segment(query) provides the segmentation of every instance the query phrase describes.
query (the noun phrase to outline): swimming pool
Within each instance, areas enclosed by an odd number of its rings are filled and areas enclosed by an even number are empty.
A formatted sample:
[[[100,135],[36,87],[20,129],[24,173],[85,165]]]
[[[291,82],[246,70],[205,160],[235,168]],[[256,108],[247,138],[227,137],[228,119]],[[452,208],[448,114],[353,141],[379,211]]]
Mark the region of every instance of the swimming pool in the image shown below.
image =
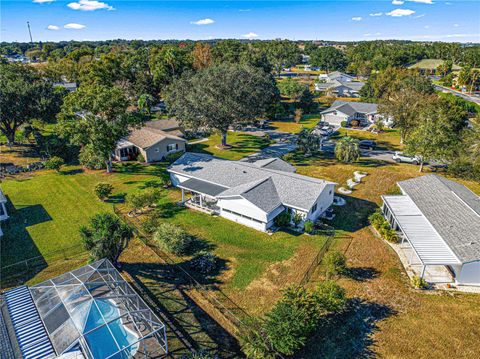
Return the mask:
[[[104,359],[118,351],[117,343],[120,348],[125,348],[132,345],[129,349],[114,358],[123,358],[132,357],[138,351],[139,343],[131,345],[138,341],[138,336],[127,327],[123,323],[120,317],[120,311],[112,300],[95,299],[96,307],[92,302],[85,324],[84,333],[95,328],[100,327],[86,335],[85,338],[87,342],[94,359]],[[102,314],[107,322],[113,320],[106,326],[98,327],[106,322],[103,321]]]

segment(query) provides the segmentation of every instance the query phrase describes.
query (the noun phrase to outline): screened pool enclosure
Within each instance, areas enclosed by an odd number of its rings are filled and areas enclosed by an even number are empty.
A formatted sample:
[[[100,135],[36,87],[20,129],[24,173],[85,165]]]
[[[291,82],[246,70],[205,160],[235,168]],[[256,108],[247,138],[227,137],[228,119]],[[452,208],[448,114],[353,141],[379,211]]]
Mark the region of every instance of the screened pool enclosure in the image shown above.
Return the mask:
[[[80,348],[86,357],[91,359],[122,358],[152,358],[164,356],[168,352],[165,326],[125,280],[108,260],[103,259],[29,288],[31,295],[50,338],[57,355]]]

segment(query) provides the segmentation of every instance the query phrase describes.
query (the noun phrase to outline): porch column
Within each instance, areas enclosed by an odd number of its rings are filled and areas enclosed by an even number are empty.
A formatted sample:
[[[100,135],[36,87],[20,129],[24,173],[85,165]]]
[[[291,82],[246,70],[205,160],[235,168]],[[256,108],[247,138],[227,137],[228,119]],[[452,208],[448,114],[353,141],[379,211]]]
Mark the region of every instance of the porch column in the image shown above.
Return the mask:
[[[422,278],[423,280],[425,272],[426,268],[426,265],[423,265],[422,268],[422,272],[420,278]]]
[[[186,202],[185,201],[185,192],[183,188],[181,189],[182,197],[182,203]]]
[[[203,207],[202,195],[201,194],[199,195],[200,199],[200,207]]]

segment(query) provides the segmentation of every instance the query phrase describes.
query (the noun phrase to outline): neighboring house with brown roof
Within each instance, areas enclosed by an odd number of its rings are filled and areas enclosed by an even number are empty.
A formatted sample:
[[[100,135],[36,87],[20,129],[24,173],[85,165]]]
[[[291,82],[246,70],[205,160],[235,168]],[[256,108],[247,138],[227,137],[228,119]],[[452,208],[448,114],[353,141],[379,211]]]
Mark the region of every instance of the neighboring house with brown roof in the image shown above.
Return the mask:
[[[184,136],[183,129],[180,124],[177,120],[173,118],[168,118],[170,119],[162,119],[151,121],[145,123],[145,127],[152,128],[154,129],[163,131],[168,133],[168,134],[183,138]]]
[[[130,135],[118,142],[114,154],[115,158],[120,161],[135,160],[141,153],[146,163],[156,162],[166,158],[167,155],[178,152],[184,152],[187,140],[174,135],[169,132],[164,131],[146,126],[139,129],[135,129],[131,131]]]

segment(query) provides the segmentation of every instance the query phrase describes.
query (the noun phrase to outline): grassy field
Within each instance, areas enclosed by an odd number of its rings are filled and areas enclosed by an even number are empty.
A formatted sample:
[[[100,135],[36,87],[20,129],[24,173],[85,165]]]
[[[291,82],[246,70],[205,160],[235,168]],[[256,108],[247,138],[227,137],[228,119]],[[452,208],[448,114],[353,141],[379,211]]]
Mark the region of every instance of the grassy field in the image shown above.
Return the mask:
[[[238,160],[253,153],[260,151],[262,148],[266,147],[270,144],[270,140],[264,137],[258,136],[243,132],[237,132],[229,131],[227,137],[227,144],[232,147],[226,149],[222,149],[217,147],[221,142],[220,134],[214,134],[210,136],[208,141],[195,144],[189,146],[189,151],[194,152],[208,153],[219,157],[231,160]]]
[[[283,132],[294,133],[294,134],[300,132],[304,128],[311,129],[315,127],[320,120],[320,115],[316,114],[311,115],[304,115],[299,123],[292,120],[287,120],[273,121],[269,122],[269,126],[273,129],[277,131]]]
[[[398,130],[392,129],[388,129],[380,133],[376,134],[368,131],[343,128],[339,128],[339,136],[348,136],[356,138],[359,140],[375,140],[377,143],[378,149],[401,150],[403,146],[400,142],[400,136]]]

